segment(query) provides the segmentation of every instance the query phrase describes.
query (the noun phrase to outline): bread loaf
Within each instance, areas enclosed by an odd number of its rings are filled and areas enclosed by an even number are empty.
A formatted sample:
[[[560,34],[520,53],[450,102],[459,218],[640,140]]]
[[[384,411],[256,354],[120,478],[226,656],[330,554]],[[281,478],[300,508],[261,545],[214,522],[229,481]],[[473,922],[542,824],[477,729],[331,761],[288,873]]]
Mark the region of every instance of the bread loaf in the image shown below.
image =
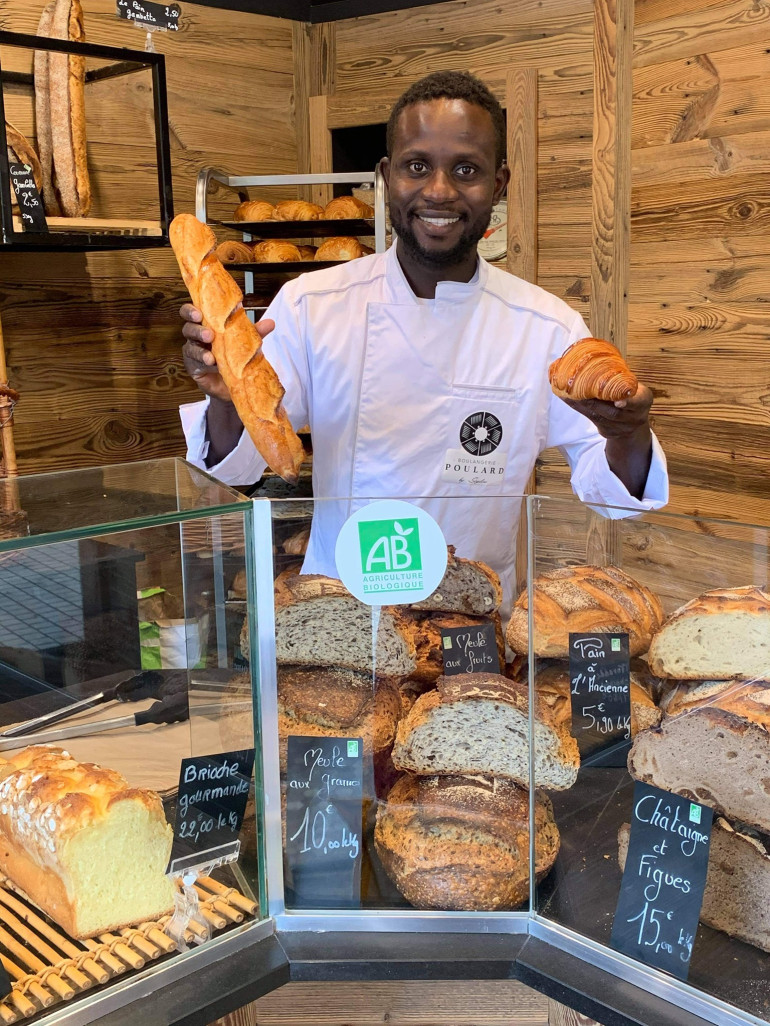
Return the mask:
[[[534,654],[541,657],[554,658],[569,658],[569,633],[574,632],[629,633],[629,655],[634,656],[647,651],[652,636],[664,620],[661,603],[650,590],[615,566],[589,566],[555,568],[539,576],[533,581],[535,599],[534,620]],[[511,648],[520,653],[528,652],[528,596],[525,590],[516,602],[506,633],[506,639]]]
[[[549,379],[553,392],[559,397],[576,401],[588,399],[596,399],[613,402],[634,396],[638,388],[638,379],[628,367],[616,347],[608,341],[588,337],[573,343],[549,368]]]
[[[282,402],[284,390],[277,376],[261,350],[261,337],[241,306],[243,294],[214,253],[216,241],[211,230],[189,214],[179,214],[170,225],[170,239],[184,280],[195,306],[202,311],[203,323],[215,333],[212,349],[219,370],[227,386],[240,418],[259,452],[275,472],[291,483],[296,483],[304,454],[302,443],[292,428]]]
[[[27,139],[9,122],[5,120],[5,127],[7,143],[7,155],[9,164],[14,163],[24,164],[30,167],[32,176],[39,191],[42,196],[43,182],[41,164],[34,149]],[[18,208],[18,203],[13,186],[11,184],[11,208]]]
[[[234,213],[234,220],[247,222],[270,221],[274,220],[274,208],[272,204],[266,201],[260,200],[244,201],[237,207]]]
[[[369,205],[351,195],[338,197],[330,201],[324,209],[322,216],[323,220],[370,218],[374,217],[374,209]]]
[[[529,705],[526,685],[495,674],[473,673],[439,678],[436,690],[422,695],[399,726],[393,752],[393,761],[396,768],[420,775],[480,773],[509,779],[529,787]],[[546,704],[538,700],[535,712],[535,784],[548,789],[563,790],[574,785],[579,766],[578,745],[563,726],[555,721]]]
[[[291,575],[284,580],[284,587],[276,596],[276,656],[279,663],[307,666],[333,666],[373,673],[373,628],[372,609],[349,594],[340,581],[316,575]],[[384,676],[406,676],[415,669],[415,648],[407,626],[396,609],[382,607],[376,642],[376,674]]]
[[[49,50],[36,50],[34,54],[34,78],[36,135],[41,167],[44,206],[47,216],[61,216],[61,211],[55,185],[50,97]],[[52,37],[53,16],[57,0],[50,0],[43,10],[38,26],[37,34],[44,37]]]
[[[687,695],[680,689],[666,700],[666,714],[659,727],[637,734],[629,754],[628,769],[634,778],[710,806],[730,819],[739,820],[764,831],[770,831],[770,687],[761,683],[707,682]]]
[[[350,237],[334,237],[326,240],[318,247],[314,260],[319,261],[343,261],[356,259],[364,255],[362,246],[357,239]]]
[[[275,205],[273,216],[275,220],[284,221],[301,221],[318,220],[323,214],[323,208],[316,204],[300,200],[284,200]]]
[[[386,801],[379,804],[374,843],[383,866],[404,897],[417,908],[474,911],[512,909],[527,900],[529,891],[529,793],[508,781],[477,776],[439,776],[417,777],[406,774],[395,783]],[[536,874],[539,881],[550,869],[559,851],[559,836],[549,799],[538,794],[536,809]]]
[[[413,609],[437,612],[460,613],[471,615],[487,615],[498,609],[502,600],[502,590],[499,576],[486,563],[456,557],[454,546],[449,545],[447,567],[441,582],[433,593],[425,599],[412,605]]]
[[[563,724],[569,732],[572,726],[572,709],[571,705],[569,665],[561,662],[547,663],[538,663],[536,671],[535,688],[538,695],[551,711],[556,722]],[[629,674],[630,681],[631,732],[633,737],[640,731],[658,725],[661,719],[662,713],[653,700],[642,675],[633,672]]]
[[[170,854],[173,832],[166,822],[160,797],[153,792],[131,788],[119,773],[90,764],[80,764],[59,747],[31,746],[0,762],[0,872],[20,888],[71,936],[85,938],[165,915],[174,905],[174,889],[165,872]]]
[[[707,592],[685,604],[668,619],[653,639],[648,657],[651,671],[659,676],[685,679],[770,678],[770,592],[751,586]]]
[[[461,627],[477,628],[491,622],[495,627],[499,664],[501,669],[505,666],[505,651],[500,614],[494,613],[488,618],[474,617],[456,613],[423,614],[405,613],[412,625],[412,636],[415,644],[417,665],[411,676],[413,680],[422,684],[433,684],[444,672],[444,651],[442,647],[442,630]]]
[[[732,825],[722,817],[716,817],[713,822],[710,840],[707,876],[699,919],[706,925],[770,952],[770,839],[765,835],[757,834],[740,824]],[[625,867],[631,826],[624,824],[619,831],[619,859],[621,870]]]

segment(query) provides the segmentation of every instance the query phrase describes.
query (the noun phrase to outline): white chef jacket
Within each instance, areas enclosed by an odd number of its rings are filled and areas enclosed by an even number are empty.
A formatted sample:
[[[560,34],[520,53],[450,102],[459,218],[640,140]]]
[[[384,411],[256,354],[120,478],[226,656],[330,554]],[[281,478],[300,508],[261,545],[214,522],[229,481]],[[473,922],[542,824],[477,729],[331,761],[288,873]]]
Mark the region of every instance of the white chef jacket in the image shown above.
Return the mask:
[[[434,300],[417,299],[403,274],[393,246],[389,251],[297,277],[282,288],[265,314],[277,324],[262,346],[285,388],[285,407],[295,430],[308,423],[313,441],[313,488],[316,499],[312,529],[303,571],[337,576],[334,552],[338,530],[352,511],[370,497],[413,499],[434,517],[459,556],[485,560],[502,575],[507,607],[511,599],[520,502],[509,498],[523,493],[540,452],[557,445],[571,464],[573,489],[583,501],[641,510],[661,507],[668,501],[667,463],[656,438],[644,498],[634,499],[606,463],[603,438],[592,423],[553,395],[548,382],[548,365],[574,341],[590,334],[582,318],[560,299],[479,259],[477,270],[471,282],[439,282]],[[257,482],[266,466],[245,431],[235,449],[209,472],[230,484]],[[181,407],[189,461],[204,468],[208,399]],[[493,447],[482,466],[495,471],[486,476],[470,457]]]

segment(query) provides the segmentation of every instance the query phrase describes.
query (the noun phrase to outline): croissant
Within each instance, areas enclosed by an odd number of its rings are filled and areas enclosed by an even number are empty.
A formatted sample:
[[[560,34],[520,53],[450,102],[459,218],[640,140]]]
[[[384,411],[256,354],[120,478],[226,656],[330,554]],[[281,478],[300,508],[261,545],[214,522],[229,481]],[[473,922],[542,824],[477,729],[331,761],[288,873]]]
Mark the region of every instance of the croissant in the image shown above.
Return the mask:
[[[269,221],[274,220],[274,209],[273,205],[266,201],[260,200],[242,202],[234,212],[234,220],[239,221]]]
[[[374,217],[374,211],[371,206],[351,195],[338,197],[329,202],[326,206],[323,213],[323,219],[333,220],[338,219],[369,218]]]
[[[316,220],[320,219],[324,211],[319,205],[300,200],[284,200],[275,205],[274,219],[282,221],[303,221]]]
[[[549,381],[555,395],[572,400],[597,399],[613,402],[630,397],[636,393],[639,382],[613,344],[607,341],[589,337],[578,341],[568,348],[562,356],[549,366]]]
[[[212,231],[190,214],[179,214],[171,223],[169,237],[184,280],[194,304],[203,314],[203,324],[214,332],[213,354],[240,418],[259,452],[275,472],[290,483],[296,483],[304,454],[302,444],[292,428],[282,403],[284,390],[275,372],[261,351],[262,339],[242,307],[243,294],[214,253],[216,241]]]
[[[318,247],[315,256],[316,261],[348,260],[355,259],[363,255],[363,248],[356,238],[349,237],[334,237],[327,240]]]
[[[267,240],[254,245],[252,252],[254,261],[258,263],[289,262],[298,262],[302,259],[299,250],[293,243],[279,240]]]
[[[254,254],[252,248],[245,243],[238,241],[226,241],[217,246],[215,252],[216,257],[224,264],[245,263],[250,263],[254,261]]]

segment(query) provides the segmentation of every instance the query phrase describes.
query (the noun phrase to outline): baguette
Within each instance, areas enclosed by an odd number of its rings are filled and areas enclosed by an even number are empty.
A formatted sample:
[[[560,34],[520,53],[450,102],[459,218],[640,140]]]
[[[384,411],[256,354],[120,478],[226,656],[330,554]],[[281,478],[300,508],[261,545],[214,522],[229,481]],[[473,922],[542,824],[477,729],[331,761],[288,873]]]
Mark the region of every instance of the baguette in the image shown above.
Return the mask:
[[[42,193],[43,182],[41,165],[35,150],[26,138],[6,119],[5,124],[7,143],[7,154],[9,163],[20,163],[30,166],[32,175],[38,190]],[[11,208],[18,208],[18,203],[13,185],[11,185]]]
[[[79,764],[64,749],[33,745],[0,762],[0,871],[19,887],[72,937],[85,938],[161,917],[174,906],[174,887],[164,873],[171,851],[173,831],[166,821],[160,797],[152,791],[131,788],[119,773],[91,764]]]
[[[243,293],[214,254],[216,241],[211,229],[189,214],[179,214],[171,223],[169,236],[184,280],[195,306],[201,310],[204,324],[214,332],[212,350],[218,367],[241,419],[257,449],[273,470],[288,482],[296,483],[304,456],[302,443],[292,428],[282,402],[284,390],[277,376],[261,350],[262,339],[242,307]]]
[[[55,186],[55,176],[53,160],[53,147],[51,123],[49,65],[49,50],[35,50],[34,57],[35,117],[37,142],[41,165],[43,197],[46,214],[50,216],[61,216],[61,209]],[[43,10],[38,27],[38,36],[52,37],[53,15],[57,0],[51,0]]]
[[[51,137],[55,180],[62,212],[65,217],[86,217],[91,209],[91,189],[87,165],[86,127],[84,93],[85,75],[85,57],[78,55],[49,52],[48,65]],[[80,42],[85,42],[83,14],[79,0],[56,0],[50,32],[53,38]]]

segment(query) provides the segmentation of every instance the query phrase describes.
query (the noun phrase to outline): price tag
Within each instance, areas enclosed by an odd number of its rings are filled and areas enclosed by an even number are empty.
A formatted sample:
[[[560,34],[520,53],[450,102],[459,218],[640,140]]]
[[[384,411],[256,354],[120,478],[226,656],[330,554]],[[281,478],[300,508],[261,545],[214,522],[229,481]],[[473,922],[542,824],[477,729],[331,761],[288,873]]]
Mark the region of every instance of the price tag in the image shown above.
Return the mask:
[[[441,632],[444,675],[449,676],[477,672],[500,673],[499,655],[494,624],[489,622],[472,627],[442,628]]]
[[[16,195],[19,207],[19,213],[24,231],[41,232],[49,232],[43,202],[34,179],[32,169],[28,164],[10,163],[9,170],[12,186]]]
[[[362,843],[363,743],[360,739],[289,736],[286,781],[286,881],[287,901],[294,907],[311,908],[360,907],[360,883]]]
[[[183,759],[181,764],[172,850],[170,864],[183,865],[185,869],[193,869],[206,864],[220,851],[237,841],[242,826],[251,780],[255,755],[254,748],[212,755]]]
[[[148,0],[116,0],[116,10],[119,17],[126,20],[133,21],[142,26],[158,28],[173,31],[179,31],[179,21],[181,14],[181,7],[175,3],[171,4],[153,3]]]
[[[623,877],[612,929],[611,943],[614,948],[647,964],[663,970],[683,980],[687,977],[705,887],[713,812],[710,808],[648,785],[636,782],[634,792],[630,837]]]
[[[572,713],[572,734],[577,739],[581,757],[589,756],[622,741],[631,741],[631,727],[629,648],[628,634],[569,633],[570,692]],[[624,754],[617,765],[626,765]]]

